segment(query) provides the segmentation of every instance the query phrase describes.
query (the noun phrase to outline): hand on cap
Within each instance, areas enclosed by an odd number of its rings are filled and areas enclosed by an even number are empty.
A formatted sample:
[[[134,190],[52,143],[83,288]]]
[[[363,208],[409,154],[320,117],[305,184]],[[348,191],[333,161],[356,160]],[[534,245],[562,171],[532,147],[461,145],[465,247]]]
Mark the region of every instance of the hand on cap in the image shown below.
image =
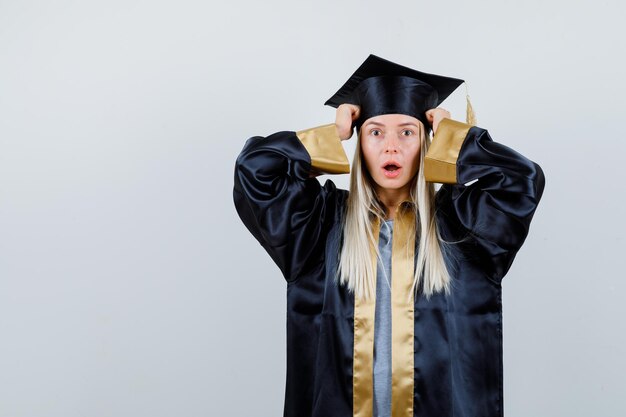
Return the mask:
[[[434,109],[427,110],[425,114],[429,123],[432,125],[433,130],[433,134],[436,133],[437,128],[440,121],[444,118],[451,118],[451,113],[446,110],[442,108],[434,108]]]
[[[352,127],[352,122],[358,118],[360,113],[360,107],[356,105],[352,104],[344,103],[339,106],[336,111],[336,119],[335,123],[339,135],[341,140],[346,140],[350,138],[353,134]]]

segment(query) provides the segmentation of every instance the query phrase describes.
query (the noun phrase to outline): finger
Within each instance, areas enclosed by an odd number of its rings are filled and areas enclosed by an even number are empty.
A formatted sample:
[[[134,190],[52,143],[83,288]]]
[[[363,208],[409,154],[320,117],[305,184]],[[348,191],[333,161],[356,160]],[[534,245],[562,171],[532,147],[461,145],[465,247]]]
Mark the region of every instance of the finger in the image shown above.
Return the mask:
[[[360,106],[353,104],[345,104],[345,119],[344,124],[345,128],[344,133],[345,133],[343,139],[348,139],[352,136],[353,132],[353,122],[357,120],[360,116]]]
[[[336,123],[338,126],[342,126],[345,124],[346,114],[346,108],[342,105],[337,108],[336,115]]]
[[[351,129],[350,131],[351,123],[351,113],[350,109],[342,105],[337,109],[336,116],[336,122],[337,130],[341,140],[348,139],[351,135]]]
[[[354,105],[351,106],[352,114],[352,121],[356,120],[359,118],[360,114],[360,106]]]

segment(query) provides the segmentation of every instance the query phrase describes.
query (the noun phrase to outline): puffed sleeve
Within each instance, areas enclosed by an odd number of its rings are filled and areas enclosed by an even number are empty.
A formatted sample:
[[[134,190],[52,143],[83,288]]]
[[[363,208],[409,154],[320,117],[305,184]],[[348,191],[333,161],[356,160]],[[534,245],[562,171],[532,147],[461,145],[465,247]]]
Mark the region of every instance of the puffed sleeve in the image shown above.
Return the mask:
[[[424,175],[427,181],[444,183],[437,194],[436,205],[439,218],[443,219],[449,235],[454,239],[465,239],[464,248],[468,249],[471,259],[477,262],[490,279],[499,283],[508,271],[517,253],[528,235],[531,220],[543,193],[545,183],[544,174],[540,166],[511,148],[492,140],[487,130],[449,119],[442,119],[425,157]],[[474,180],[470,185],[464,185]]]
[[[290,131],[278,132],[266,137],[256,136],[247,140],[235,163],[233,198],[237,212],[246,227],[265,249],[279,267],[287,281],[293,281],[306,272],[321,256],[326,235],[331,225],[337,197],[337,190],[333,182],[329,180],[322,186],[315,175],[349,173],[350,166],[334,124],[329,124],[296,132]]]

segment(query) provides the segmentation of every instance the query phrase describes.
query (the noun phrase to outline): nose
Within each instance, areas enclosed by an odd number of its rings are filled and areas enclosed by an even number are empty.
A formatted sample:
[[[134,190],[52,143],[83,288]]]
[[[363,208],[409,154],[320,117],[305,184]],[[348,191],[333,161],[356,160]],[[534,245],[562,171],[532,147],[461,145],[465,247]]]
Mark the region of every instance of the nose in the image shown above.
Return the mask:
[[[399,142],[395,135],[389,135],[386,137],[385,146],[385,153],[397,153],[398,151]]]

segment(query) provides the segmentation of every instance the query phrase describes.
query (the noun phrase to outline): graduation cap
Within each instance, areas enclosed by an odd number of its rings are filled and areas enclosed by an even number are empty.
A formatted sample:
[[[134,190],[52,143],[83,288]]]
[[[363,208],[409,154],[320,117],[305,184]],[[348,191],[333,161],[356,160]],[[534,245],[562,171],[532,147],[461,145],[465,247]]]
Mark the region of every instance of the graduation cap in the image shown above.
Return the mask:
[[[354,104],[360,106],[360,117],[352,123],[358,130],[367,119],[374,116],[393,113],[410,115],[421,121],[428,130],[431,126],[426,117],[425,112],[430,109],[436,107],[448,97],[465,80],[421,72],[370,54],[369,56],[339,90],[329,99],[324,104],[335,108],[344,103]],[[474,114],[467,95],[467,123],[475,125]]]

